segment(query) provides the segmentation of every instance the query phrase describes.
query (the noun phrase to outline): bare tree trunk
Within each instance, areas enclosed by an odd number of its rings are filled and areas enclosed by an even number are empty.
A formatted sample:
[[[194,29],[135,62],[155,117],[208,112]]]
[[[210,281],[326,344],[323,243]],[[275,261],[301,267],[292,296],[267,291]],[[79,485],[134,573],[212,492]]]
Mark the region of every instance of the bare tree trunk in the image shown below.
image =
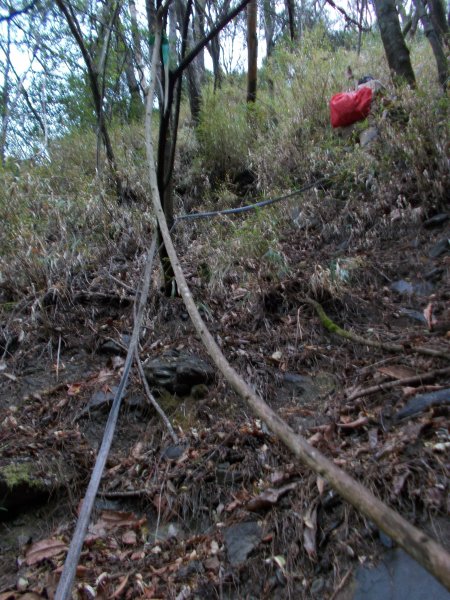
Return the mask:
[[[361,5],[359,8],[359,26],[358,35],[357,52],[357,56],[360,56],[361,51],[362,39],[362,27],[364,12],[366,10],[367,6],[367,0],[361,0]]]
[[[398,81],[402,81],[408,84],[412,87],[415,87],[415,76],[411,64],[409,51],[405,43],[400,26],[398,15],[396,9],[394,0],[373,0],[373,2],[388,63],[390,68],[394,75],[394,80]]]
[[[202,63],[204,60],[204,54],[202,51],[197,58],[192,61],[187,68],[187,81],[188,95],[191,115],[194,126],[198,125],[200,120],[201,100],[202,68]],[[182,1],[177,1],[177,9],[178,21],[180,25],[186,32],[186,38],[184,41],[185,48],[190,49],[194,47],[196,37],[194,33],[196,29],[200,36],[201,29],[200,24],[196,23],[199,18],[198,11],[194,18],[194,22],[192,27],[187,23],[185,23],[186,13],[187,6]]]
[[[274,21],[275,9],[274,5],[273,0],[264,0],[263,3],[264,28],[265,34],[267,53],[268,59],[272,55],[275,44],[274,39],[274,34],[275,28]]]
[[[139,83],[141,90],[145,90],[147,86],[145,75],[145,67],[142,53],[141,40],[137,19],[137,14],[136,5],[134,0],[129,0],[129,8],[131,23],[131,28],[133,44],[133,53],[135,61],[137,67]]]
[[[128,121],[130,122],[138,120],[142,118],[145,112],[145,108],[141,93],[142,89],[136,77],[133,59],[133,52],[128,45],[127,41],[123,33],[123,26],[119,16],[118,15],[117,22],[118,35],[121,37],[122,46],[124,47],[123,66],[130,96],[130,103],[128,113]]]
[[[6,144],[9,116],[10,79],[11,63],[11,42],[10,19],[7,22],[7,36],[5,53],[6,55],[6,59],[4,69],[4,76],[3,87],[1,97],[2,97],[1,108],[1,122],[0,145],[0,150],[1,164],[5,165]]]
[[[256,101],[257,86],[257,5],[257,0],[251,0],[247,6],[247,35],[248,57],[247,95],[247,101],[248,103]]]
[[[295,0],[285,0],[285,5],[288,16],[290,36],[291,42],[295,42],[297,38],[296,18],[295,11]]]
[[[413,0],[418,15],[424,29],[424,32],[431,46],[436,62],[439,82],[445,91],[446,90],[448,74],[448,63],[442,45],[430,19],[427,14],[424,6],[421,0]]]
[[[443,4],[443,0],[426,0],[429,7],[431,20],[434,28],[439,39],[442,43],[449,47],[450,43],[449,34],[449,23],[447,22],[444,3]]]
[[[109,44],[109,38],[113,23],[118,13],[119,4],[117,4],[112,14],[111,20],[107,28],[100,51],[98,52],[100,40],[98,40],[96,54],[91,55],[83,39],[81,30],[72,6],[63,0],[55,0],[56,4],[64,16],[68,24],[70,30],[81,52],[86,67],[99,129],[105,148],[107,159],[111,169],[119,201],[131,200],[134,196],[132,190],[125,184],[118,172],[118,167],[106,124],[104,116],[103,106],[104,84],[101,83],[100,76],[103,72],[106,62],[106,57]]]

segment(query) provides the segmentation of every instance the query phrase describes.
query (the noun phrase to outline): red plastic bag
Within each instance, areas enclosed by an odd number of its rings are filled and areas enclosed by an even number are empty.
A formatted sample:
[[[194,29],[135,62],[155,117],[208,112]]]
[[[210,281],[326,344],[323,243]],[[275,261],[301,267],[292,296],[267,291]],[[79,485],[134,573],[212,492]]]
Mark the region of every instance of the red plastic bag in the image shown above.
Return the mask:
[[[371,87],[362,87],[354,92],[339,93],[333,96],[330,101],[330,107],[331,123],[333,128],[347,126],[358,121],[366,118],[370,111],[373,93]]]

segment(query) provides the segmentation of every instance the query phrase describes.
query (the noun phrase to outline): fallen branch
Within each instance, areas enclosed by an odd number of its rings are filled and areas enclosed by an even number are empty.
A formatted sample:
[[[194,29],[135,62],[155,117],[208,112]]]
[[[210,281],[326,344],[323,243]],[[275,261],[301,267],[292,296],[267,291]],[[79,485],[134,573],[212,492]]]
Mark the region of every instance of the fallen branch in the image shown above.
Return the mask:
[[[170,436],[171,436],[174,443],[178,445],[179,440],[167,416],[156,400],[151,392],[150,388],[148,384],[142,364],[139,355],[138,349],[136,347],[135,356],[135,360],[141,379],[143,385],[148,399],[150,403],[155,409],[161,418],[169,432]]]
[[[357,399],[361,397],[371,395],[380,391],[385,391],[399,386],[408,385],[425,382],[426,381],[433,380],[441,376],[450,375],[450,368],[444,368],[442,369],[438,369],[417,375],[377,384],[362,390],[358,390],[350,394],[346,399],[350,401]]]
[[[72,597],[71,591],[78,563],[103,471],[107,460],[119,414],[122,399],[127,383],[136,348],[138,344],[141,325],[150,287],[151,272],[156,249],[156,236],[155,234],[147,257],[137,313],[135,318],[134,325],[121,380],[114,398],[104,432],[103,438],[89,484],[85,494],[76,526],[65,561],[63,569],[54,598],[56,600],[67,600]]]
[[[386,343],[368,339],[346,330],[342,328],[332,321],[325,312],[320,303],[308,297],[302,297],[300,301],[313,307],[315,310],[322,324],[327,330],[353,342],[391,352],[399,353],[413,353],[442,358],[450,361],[450,354],[446,352],[419,346],[411,346],[407,343],[401,344]]]
[[[450,590],[450,555],[437,543],[377,498],[366,488],[338,467],[293,430],[257,395],[228,362],[200,316],[176,254],[161,204],[157,182],[151,126],[153,101],[153,95],[148,94],[146,105],[146,146],[152,202],[166,249],[176,278],[177,284],[193,324],[209,355],[231,386],[250,406],[253,410],[284,443],[300,461],[327,480],[332,487],[346,500],[367,517],[429,571]],[[155,30],[155,48],[159,47],[161,36],[161,24],[157,22]]]

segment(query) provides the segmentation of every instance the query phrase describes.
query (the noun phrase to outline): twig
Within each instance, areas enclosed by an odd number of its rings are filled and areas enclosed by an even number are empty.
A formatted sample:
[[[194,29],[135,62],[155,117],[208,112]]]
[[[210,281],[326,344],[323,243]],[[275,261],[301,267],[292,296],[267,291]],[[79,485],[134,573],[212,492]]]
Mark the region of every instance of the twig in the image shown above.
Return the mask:
[[[114,499],[129,498],[137,498],[144,497],[148,496],[156,490],[154,489],[140,489],[136,490],[120,491],[115,492],[111,491],[101,491],[97,493],[101,497]]]
[[[61,346],[61,335],[59,335],[58,346],[57,354],[56,369],[56,381],[58,381],[59,377],[60,358]]]
[[[386,343],[368,339],[346,330],[342,328],[335,323],[328,317],[320,303],[308,297],[302,297],[300,301],[310,305],[314,308],[322,324],[327,330],[353,342],[391,352],[399,353],[413,353],[442,358],[450,361],[450,354],[446,352],[418,346],[411,346],[407,343],[401,344]]]
[[[343,588],[347,582],[352,573],[353,569],[351,567],[346,573],[330,597],[329,600],[334,600]]]
[[[135,356],[135,360],[141,379],[143,385],[148,399],[151,404],[155,409],[161,418],[168,430],[171,437],[175,444],[179,444],[179,440],[167,416],[154,397],[150,389],[150,387],[147,381],[143,367],[139,355],[138,349],[136,347]]]
[[[109,452],[119,414],[122,399],[127,383],[134,355],[139,339],[139,335],[145,306],[147,301],[150,285],[151,273],[156,247],[156,234],[154,237],[146,261],[138,308],[121,380],[114,398],[104,432],[103,439],[83,502],[71,543],[65,561],[63,569],[54,598],[58,600],[68,600],[71,596],[71,592],[81,551],[101,478]]]
[[[178,287],[194,326],[210,357],[236,392],[246,401],[253,410],[294,454],[301,461],[315,472],[325,478],[336,491],[359,511],[371,520],[431,573],[450,590],[450,556],[443,547],[413,525],[371,493],[367,488],[354,479],[295,432],[266,404],[242,378],[226,359],[200,315],[187,283],[171,238],[159,195],[151,129],[153,98],[153,92],[147,96],[146,109],[146,148],[152,201],[160,230],[176,279]],[[161,36],[161,24],[157,22],[155,32],[155,48],[159,47]]]
[[[133,289],[133,288],[114,276],[106,270],[105,271],[107,276],[130,293],[130,294],[135,295],[136,293],[135,289]]]
[[[380,391],[385,391],[399,386],[420,383],[434,379],[441,376],[450,374],[450,368],[444,368],[431,371],[417,375],[383,383],[382,383],[354,392],[347,397],[347,400],[351,401],[361,397],[370,395]]]

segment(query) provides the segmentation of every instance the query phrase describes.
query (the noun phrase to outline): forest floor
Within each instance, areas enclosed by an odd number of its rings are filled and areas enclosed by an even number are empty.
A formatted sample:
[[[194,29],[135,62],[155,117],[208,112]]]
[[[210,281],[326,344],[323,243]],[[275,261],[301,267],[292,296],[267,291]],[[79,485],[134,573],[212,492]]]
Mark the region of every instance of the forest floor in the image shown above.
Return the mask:
[[[427,216],[365,246],[322,237],[320,222],[304,228],[293,223],[287,230],[279,251],[291,268],[275,279],[269,277],[253,259],[227,271],[219,286],[208,286],[187,247],[181,263],[207,324],[231,363],[282,418],[332,460],[413,523],[450,548],[448,471],[449,439],[449,397],[432,393],[450,388],[450,265],[448,216],[426,223]],[[361,566],[374,564],[394,545],[387,536],[333,492],[326,482],[298,462],[219,376],[203,393],[177,397],[161,392],[158,397],[181,441],[175,444],[147,400],[137,373],[133,371],[77,572],[78,598],[325,598],[334,599],[357,598],[355,578]],[[53,598],[82,497],[101,441],[110,403],[118,383],[133,322],[133,300],[143,260],[120,261],[118,268],[89,273],[72,285],[69,295],[56,286],[36,305],[26,299],[8,315],[9,344],[0,368],[0,466],[33,463],[34,477],[47,478],[47,493],[31,495],[25,475],[18,474],[23,502],[0,512],[0,599]],[[160,293],[156,273],[141,340],[142,360],[174,349],[208,360],[179,298],[166,298]],[[402,344],[404,351],[391,353],[348,340],[325,329],[313,309],[300,299],[316,289],[316,297],[334,323],[367,339]],[[443,356],[430,356],[414,352],[417,347],[433,348]]]

